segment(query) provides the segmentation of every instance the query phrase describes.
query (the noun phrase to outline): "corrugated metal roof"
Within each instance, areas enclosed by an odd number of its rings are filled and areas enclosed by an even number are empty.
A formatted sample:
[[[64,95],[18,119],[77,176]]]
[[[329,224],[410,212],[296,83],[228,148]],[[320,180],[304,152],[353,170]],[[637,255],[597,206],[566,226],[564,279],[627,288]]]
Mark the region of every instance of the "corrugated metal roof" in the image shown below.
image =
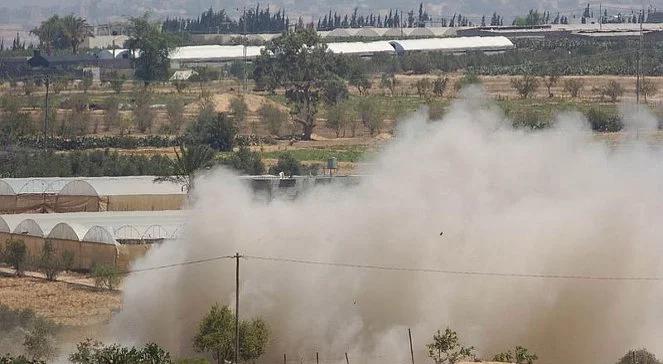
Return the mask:
[[[376,41],[372,42],[341,42],[329,43],[327,44],[328,48],[332,53],[341,54],[363,54],[386,53],[395,53],[394,47],[388,41]]]
[[[510,49],[514,47],[513,43],[507,38],[502,36],[490,37],[477,37],[435,38],[415,39],[399,40],[389,41],[398,52],[415,51],[439,51],[458,52],[476,50],[501,50]]]

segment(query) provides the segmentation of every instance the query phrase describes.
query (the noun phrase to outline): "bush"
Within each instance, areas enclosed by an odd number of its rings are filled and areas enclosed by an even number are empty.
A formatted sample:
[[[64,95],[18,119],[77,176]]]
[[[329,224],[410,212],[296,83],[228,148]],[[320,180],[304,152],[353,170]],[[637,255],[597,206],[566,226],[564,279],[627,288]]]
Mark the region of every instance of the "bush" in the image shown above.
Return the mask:
[[[344,102],[339,104],[328,107],[326,111],[326,119],[325,124],[328,128],[333,129],[338,139],[341,135],[341,131],[345,138],[345,133],[346,127],[350,124],[350,120],[355,117],[352,114],[351,109],[347,102]]]
[[[564,85],[564,90],[569,94],[571,98],[575,98],[579,96],[579,94],[582,90],[584,87],[584,80],[575,78],[571,79],[569,79],[565,80]]]
[[[245,123],[248,111],[248,107],[243,97],[239,96],[232,99],[230,103],[230,113],[232,116],[236,126],[239,126]]]
[[[46,362],[42,360],[29,359],[22,355],[18,356],[12,356],[9,354],[3,354],[5,355],[0,355],[0,364],[45,364]]]
[[[225,151],[231,151],[234,145],[237,129],[232,119],[225,113],[217,113],[211,108],[204,106],[201,110],[195,122],[189,128],[187,132],[187,138],[191,140],[194,144],[206,144],[216,150]]]
[[[428,78],[423,78],[418,80],[415,84],[418,96],[421,98],[426,99],[430,96],[430,93],[432,89],[432,84]]]
[[[294,176],[302,174],[302,168],[301,164],[291,153],[285,152],[280,155],[278,159],[277,164],[269,168],[269,174],[274,175],[279,175],[280,172],[283,172],[285,176]]]
[[[455,82],[454,87],[455,91],[457,92],[464,88],[465,87],[474,84],[478,84],[482,82],[480,80],[476,73],[472,72],[465,72],[462,77]]]
[[[617,364],[631,364],[635,363],[640,364],[661,364],[661,362],[657,359],[655,355],[646,350],[647,349],[641,348],[643,349],[631,350],[618,360]]]
[[[25,243],[21,240],[17,240],[11,239],[6,241],[5,247],[2,253],[2,261],[4,262],[14,269],[17,276],[22,276],[26,267],[28,258],[27,253],[27,249]]]
[[[179,132],[181,128],[185,121],[184,118],[184,111],[185,107],[183,99],[178,98],[173,98],[167,105],[168,126],[166,131],[171,134],[175,134]]]
[[[51,359],[56,350],[54,344],[53,337],[59,328],[50,320],[37,316],[33,310],[29,309],[12,309],[5,305],[0,304],[0,331],[3,335],[12,336],[16,334],[23,336],[23,345],[26,352],[34,361],[30,360],[26,361],[13,361],[7,356],[4,357],[0,356],[0,364],[11,363],[28,363],[39,362],[44,359]]]
[[[534,93],[535,93],[539,86],[539,79],[531,75],[525,75],[520,78],[516,79],[511,79],[511,85],[518,93],[522,99],[528,98]]]
[[[615,132],[620,131],[623,127],[623,123],[620,116],[618,114],[609,112],[599,108],[593,107],[587,113],[587,118],[591,126],[592,130],[602,132]]]
[[[364,125],[369,131],[371,135],[373,135],[380,132],[382,125],[384,121],[384,111],[376,101],[376,100],[369,98],[362,98],[357,106],[359,117]],[[353,133],[354,136],[354,130]]]
[[[539,357],[535,354],[530,352],[525,348],[520,346],[516,346],[513,352],[511,350],[497,354],[493,357],[493,361],[498,362],[502,362],[520,364],[533,364]]]
[[[237,152],[234,152],[232,155],[225,163],[241,173],[249,175],[262,175],[265,171],[265,167],[261,159],[260,153],[251,151],[247,146],[240,146]]]
[[[610,98],[611,102],[617,102],[624,92],[623,86],[618,82],[614,80],[610,80],[602,89],[602,95],[606,96]]]
[[[280,132],[282,125],[287,122],[288,114],[286,111],[283,111],[276,106],[270,103],[263,104],[258,112],[261,118],[266,125],[269,132],[272,135],[278,136]]]
[[[446,90],[448,82],[448,78],[446,77],[439,77],[433,81],[433,94],[438,97],[443,97],[444,93]]]
[[[94,280],[96,287],[101,289],[104,288],[110,290],[115,289],[120,282],[120,273],[116,267],[110,265],[100,264],[94,266],[92,270],[91,275]]]
[[[652,80],[647,78],[648,79],[642,79],[640,83],[640,94],[643,95],[645,102],[646,102],[648,97],[650,96],[654,96],[658,91],[658,87],[657,86]]]
[[[141,89],[136,90],[133,95],[135,102],[133,113],[134,120],[139,131],[144,133],[145,132],[151,130],[155,115],[151,107],[152,101],[152,95],[148,88],[146,87]]]
[[[125,76],[121,75],[114,71],[109,74],[109,80],[110,86],[113,91],[118,94],[121,93],[124,84],[126,80]]]
[[[69,360],[73,363],[78,364],[99,364],[116,363],[139,364],[168,364],[172,363],[169,353],[159,346],[153,343],[150,343],[141,348],[131,347],[125,347],[115,344],[107,346],[98,341],[87,339],[77,345],[77,350],[69,356]]]
[[[44,244],[41,256],[37,262],[37,269],[44,274],[48,280],[55,281],[60,274],[64,271],[71,269],[73,262],[73,258],[74,256],[72,252],[68,251],[63,252],[61,256],[57,256],[51,241],[47,240]]]

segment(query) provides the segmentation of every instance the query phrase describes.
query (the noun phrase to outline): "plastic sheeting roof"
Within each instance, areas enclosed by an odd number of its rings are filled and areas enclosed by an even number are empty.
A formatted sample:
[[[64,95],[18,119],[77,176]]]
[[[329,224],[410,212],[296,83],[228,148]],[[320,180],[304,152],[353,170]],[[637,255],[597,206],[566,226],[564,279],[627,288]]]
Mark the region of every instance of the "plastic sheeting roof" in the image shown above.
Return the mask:
[[[372,42],[341,42],[329,43],[327,44],[328,48],[332,53],[341,54],[364,54],[387,53],[395,53],[394,47],[388,41],[376,41]]]
[[[169,182],[154,182],[155,176],[132,176],[128,177],[55,177],[33,178],[10,178],[0,179],[0,195],[31,194],[53,194],[87,196],[139,195],[148,195],[161,194],[166,195],[185,194],[180,185]]]
[[[458,52],[476,50],[501,50],[510,49],[514,47],[513,43],[507,38],[502,36],[490,37],[477,37],[437,38],[416,39],[398,40],[389,41],[398,52],[415,51],[441,51]]]
[[[176,48],[170,55],[171,60],[189,61],[198,60],[211,60],[216,59],[221,60],[240,59],[244,57],[244,45],[203,45],[201,46],[188,46]],[[254,58],[261,54],[261,50],[265,47],[259,46],[246,46],[246,56],[249,58]]]
[[[185,223],[187,212],[183,211],[159,211],[157,212],[113,212],[91,213],[33,214],[0,215],[0,232],[43,237],[47,238],[86,241],[117,245],[119,240],[140,240],[173,239],[178,237]]]

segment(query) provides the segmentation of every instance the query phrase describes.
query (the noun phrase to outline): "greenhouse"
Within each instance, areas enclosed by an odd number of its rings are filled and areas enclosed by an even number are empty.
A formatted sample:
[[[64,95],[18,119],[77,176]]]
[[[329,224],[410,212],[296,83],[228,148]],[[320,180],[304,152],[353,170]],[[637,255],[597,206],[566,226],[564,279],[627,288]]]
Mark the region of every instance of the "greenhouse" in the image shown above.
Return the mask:
[[[399,54],[416,51],[435,51],[457,53],[457,52],[480,51],[501,51],[514,48],[514,44],[507,38],[502,36],[490,37],[483,37],[478,36],[474,37],[457,37],[437,38],[415,39],[397,40],[389,41]]]
[[[132,211],[174,210],[182,207],[186,199],[186,192],[179,185],[168,182],[155,182],[155,176],[140,176],[136,177],[37,178],[12,178],[0,179],[0,213],[8,214],[27,213],[66,212]]]
[[[378,53],[395,54],[395,51],[392,45],[386,41],[376,41],[372,42],[336,42],[327,44],[328,48],[332,53],[339,54],[349,54],[363,56],[370,56]]]
[[[155,243],[177,239],[180,235],[185,224],[187,214],[183,211],[157,211],[153,212],[119,212],[85,213],[0,215],[0,250],[9,240],[19,240],[23,242],[31,256],[40,256],[46,241],[50,242],[56,254],[66,251],[71,252],[74,262],[74,269],[86,270],[97,264],[110,264],[123,268],[128,267],[133,260],[143,255]]]

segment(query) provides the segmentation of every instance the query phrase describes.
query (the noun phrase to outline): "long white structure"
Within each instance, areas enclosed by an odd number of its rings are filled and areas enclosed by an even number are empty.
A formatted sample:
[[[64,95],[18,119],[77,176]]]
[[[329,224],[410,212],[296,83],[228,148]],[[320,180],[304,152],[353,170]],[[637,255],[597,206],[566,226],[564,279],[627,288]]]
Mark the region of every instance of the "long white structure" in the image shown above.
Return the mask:
[[[394,54],[396,53],[393,46],[387,41],[376,41],[372,42],[336,42],[327,44],[328,49],[333,53],[338,54],[365,55],[372,55],[380,53],[390,54]]]
[[[457,52],[478,51],[501,51],[511,49],[515,47],[513,43],[507,38],[502,36],[490,37],[483,37],[477,36],[475,37],[460,37],[415,39],[397,40],[390,41],[390,43],[399,54],[409,52],[428,51],[449,52],[453,53]]]
[[[157,211],[155,212],[106,212],[31,214],[0,215],[0,233],[11,233],[17,235],[89,242],[116,245],[121,241],[129,240],[134,241],[150,241],[168,239],[174,239],[178,237],[185,223],[187,211]]]

